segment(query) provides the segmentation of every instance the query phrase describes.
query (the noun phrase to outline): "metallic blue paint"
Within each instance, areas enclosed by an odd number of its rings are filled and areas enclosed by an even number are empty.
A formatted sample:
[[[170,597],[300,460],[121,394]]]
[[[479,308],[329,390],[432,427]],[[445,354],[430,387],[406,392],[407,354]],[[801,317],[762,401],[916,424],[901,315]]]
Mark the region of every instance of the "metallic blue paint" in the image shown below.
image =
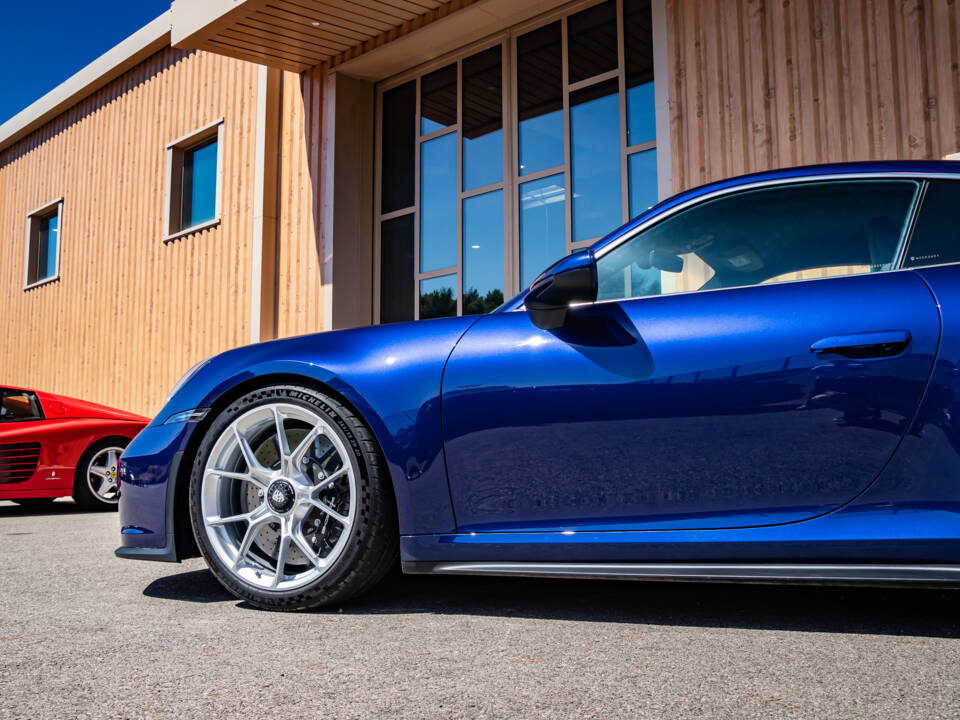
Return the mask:
[[[370,425],[385,454],[397,498],[403,561],[678,562],[848,562],[959,563],[960,557],[960,265],[581,305],[558,330],[539,330],[522,310],[523,292],[494,314],[326,333],[238,348],[214,358],[190,377],[122,456],[122,555],[173,560],[173,482],[187,482],[197,437],[226,400],[248,387],[277,380],[319,384],[344,397]],[[783,170],[724,181],[672,197],[592,246],[595,252],[660,214],[709,193],[754,183],[838,174],[960,175],[956,163],[869,163]],[[215,410],[199,422],[162,424],[177,413],[209,406]]]

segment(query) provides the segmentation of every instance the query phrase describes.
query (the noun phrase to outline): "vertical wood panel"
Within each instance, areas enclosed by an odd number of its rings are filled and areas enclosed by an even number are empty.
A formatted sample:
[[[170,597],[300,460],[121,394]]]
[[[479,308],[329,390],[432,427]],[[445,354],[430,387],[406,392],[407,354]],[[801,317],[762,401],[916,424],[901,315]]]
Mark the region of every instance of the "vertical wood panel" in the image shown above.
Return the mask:
[[[667,27],[672,55],[669,83],[675,192],[730,175],[796,165],[876,159],[935,159],[960,150],[960,71],[958,67],[958,34],[960,3],[949,0],[742,0],[719,3],[712,0],[668,0]]]
[[[150,415],[156,412],[169,388],[188,367],[204,357],[244,343],[248,337],[249,271],[256,65],[203,52],[186,52],[164,49],[0,154],[0,335],[0,382],[73,395]],[[166,144],[220,117],[225,117],[222,220],[220,224],[163,245],[163,181]],[[60,280],[23,292],[23,245],[28,211],[63,195]]]

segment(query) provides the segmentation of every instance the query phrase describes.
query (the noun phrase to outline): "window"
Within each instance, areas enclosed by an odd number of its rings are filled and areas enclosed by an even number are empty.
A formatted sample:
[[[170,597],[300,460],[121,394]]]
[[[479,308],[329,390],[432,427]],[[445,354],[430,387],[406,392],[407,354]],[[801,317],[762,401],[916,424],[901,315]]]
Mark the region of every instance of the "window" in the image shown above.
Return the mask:
[[[479,43],[462,52],[379,85],[376,206],[378,320],[382,323],[490,311],[530,282],[555,260],[588,244],[655,204],[658,192],[651,0],[605,0],[558,12]]]
[[[904,261],[904,267],[914,267],[950,263],[960,261],[960,230],[956,218],[957,209],[960,204],[960,182],[951,180],[930,181],[927,187]]]
[[[709,200],[667,218],[598,257],[599,299],[615,299],[855,274],[894,269],[919,184],[913,181],[825,181],[758,189]]]
[[[43,419],[39,403],[36,394],[14,389],[0,389],[0,423]]]
[[[166,178],[167,196],[164,240],[171,240],[182,235],[216,224],[220,218],[222,175],[222,145],[223,119],[216,122],[172,143],[167,146],[167,161]]]
[[[27,219],[27,240],[24,290],[57,279],[59,275],[59,243],[63,202],[61,198],[30,213]]]

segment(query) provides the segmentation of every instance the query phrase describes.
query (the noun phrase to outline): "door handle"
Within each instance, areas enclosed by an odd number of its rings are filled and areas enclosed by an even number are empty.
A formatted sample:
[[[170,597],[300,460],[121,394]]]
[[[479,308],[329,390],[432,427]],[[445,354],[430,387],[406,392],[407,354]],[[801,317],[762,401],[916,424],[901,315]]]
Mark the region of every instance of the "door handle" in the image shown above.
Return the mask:
[[[810,346],[810,351],[818,355],[829,354],[837,354],[848,358],[857,359],[891,357],[899,354],[907,347],[911,339],[910,331],[903,330],[892,330],[828,337],[817,341]]]

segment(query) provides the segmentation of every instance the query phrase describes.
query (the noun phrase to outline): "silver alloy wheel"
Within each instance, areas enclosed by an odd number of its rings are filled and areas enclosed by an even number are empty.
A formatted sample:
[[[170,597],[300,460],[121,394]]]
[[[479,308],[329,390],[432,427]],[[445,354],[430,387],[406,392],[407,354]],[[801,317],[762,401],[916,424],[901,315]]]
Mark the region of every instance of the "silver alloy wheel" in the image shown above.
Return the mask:
[[[112,446],[101,449],[91,458],[87,471],[86,477],[88,488],[95,498],[104,503],[117,504],[119,500],[118,475],[118,460],[124,449],[118,446]]]
[[[345,547],[356,512],[356,462],[327,418],[302,406],[279,402],[259,406],[238,417],[219,435],[208,457],[201,482],[200,507],[207,540],[223,567],[245,583],[263,589],[288,591],[310,584],[330,569]]]

